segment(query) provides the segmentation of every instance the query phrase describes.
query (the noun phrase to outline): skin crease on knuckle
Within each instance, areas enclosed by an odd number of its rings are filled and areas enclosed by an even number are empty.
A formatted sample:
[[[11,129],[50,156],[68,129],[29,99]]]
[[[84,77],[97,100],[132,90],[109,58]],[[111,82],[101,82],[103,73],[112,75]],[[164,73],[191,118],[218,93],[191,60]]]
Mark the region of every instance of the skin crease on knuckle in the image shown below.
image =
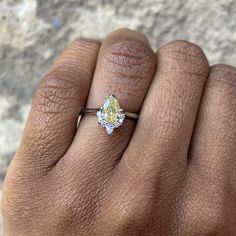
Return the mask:
[[[6,232],[4,236],[34,236],[86,235],[106,236],[103,226],[107,226],[107,232],[115,236],[122,235],[127,236],[146,235],[155,236],[160,235],[169,236],[173,235],[177,236],[220,235],[224,236],[231,235],[236,231],[233,220],[229,216],[228,207],[221,205],[212,205],[197,197],[200,191],[193,194],[192,198],[188,199],[190,208],[184,207],[180,210],[174,207],[168,222],[157,221],[162,225],[161,231],[156,224],[156,217],[152,214],[159,211],[158,205],[152,205],[160,195],[151,197],[149,201],[143,202],[142,198],[147,199],[146,195],[138,197],[139,201],[124,198],[123,205],[114,206],[113,211],[100,211],[100,204],[105,204],[110,190],[108,185],[100,186],[104,183],[98,179],[92,183],[82,175],[77,176],[85,186],[74,186],[70,179],[65,179],[66,188],[62,187],[57,181],[52,181],[53,174],[42,179],[29,179],[27,187],[24,181],[20,187],[21,179],[15,179],[8,183],[9,192],[3,207],[6,222],[13,225],[15,232]],[[43,123],[40,138],[44,138],[48,126],[52,121],[56,128],[58,123],[63,122],[62,117],[64,113],[71,112],[72,107],[81,105],[75,99],[79,89],[72,83],[68,83],[63,80],[55,80],[52,71],[48,80],[43,81],[38,92],[39,105],[34,112],[33,117]],[[111,49],[111,56],[107,57],[108,64],[112,64],[111,68],[117,80],[124,76],[132,78],[142,74],[146,75],[151,73],[150,67],[145,62],[150,58],[150,54],[139,49],[137,44],[138,55],[128,43],[117,44],[117,49]],[[236,70],[228,66],[222,65],[213,66],[212,86],[223,83],[222,89],[227,91],[230,98],[226,97],[231,117],[230,121],[235,126],[235,110],[231,105],[235,105],[236,95],[235,89],[236,79]],[[192,61],[188,65],[195,68],[193,73],[199,75],[208,73],[204,71],[199,71],[199,65],[205,62],[200,48],[188,46],[184,42],[176,41],[168,49],[172,57],[176,55],[178,61]],[[40,153],[35,155],[57,155],[59,148],[52,138],[46,148],[41,146],[40,141],[33,140],[31,144],[40,148]],[[157,201],[164,201],[168,198],[176,198],[176,201],[182,201],[185,196],[175,197],[176,191],[170,191],[172,196],[165,195]],[[161,210],[160,216],[165,214],[171,209]],[[50,118],[44,119],[44,113],[51,113]],[[135,190],[129,193],[131,197],[135,198]],[[189,55],[187,60],[185,48],[187,46]],[[133,84],[127,84],[133,93]],[[102,194],[103,188],[107,191],[107,195]],[[131,56],[124,55],[127,49]],[[126,47],[124,51],[119,47]],[[226,217],[230,220],[225,223]],[[178,62],[175,69],[178,70]],[[114,202],[112,198],[108,202]],[[138,83],[142,85],[141,79]],[[164,68],[168,70],[168,65]],[[61,136],[61,131],[57,133]],[[207,199],[210,203],[212,199]],[[183,213],[183,217],[178,216]],[[126,215],[125,219],[121,215]],[[185,225],[190,226],[185,229]],[[39,126],[34,128],[41,129]],[[150,178],[146,178],[150,182]],[[118,202],[122,202],[121,198]]]
[[[120,41],[113,42],[113,44],[108,46],[106,51],[105,60],[106,61],[105,65],[108,70],[115,74],[116,77],[120,78],[129,77],[126,81],[132,83],[135,79],[136,83],[142,83],[142,80],[146,80],[154,72],[153,67],[155,66],[155,62],[151,58],[155,56],[152,51],[145,46],[140,42],[133,40],[118,40]],[[141,86],[144,91],[146,89]]]
[[[164,54],[165,55],[170,55],[165,59],[170,60],[169,63],[163,63],[163,65],[168,73],[168,69],[178,72],[180,68],[181,72],[189,73],[195,75],[195,74],[201,78],[203,78],[199,76],[203,75],[207,75],[209,70],[208,66],[208,62],[205,55],[200,47],[192,43],[182,40],[178,40],[170,42],[166,45],[162,46],[158,51],[159,56],[160,55]],[[171,68],[167,66],[171,64]],[[190,79],[192,78],[187,78]]]

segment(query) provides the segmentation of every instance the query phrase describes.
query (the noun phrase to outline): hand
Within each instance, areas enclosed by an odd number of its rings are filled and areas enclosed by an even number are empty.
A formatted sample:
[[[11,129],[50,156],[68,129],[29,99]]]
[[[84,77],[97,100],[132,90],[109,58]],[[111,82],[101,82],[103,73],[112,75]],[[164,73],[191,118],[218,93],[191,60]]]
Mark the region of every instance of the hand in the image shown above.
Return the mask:
[[[102,43],[92,40],[78,39],[69,46],[42,80],[33,100],[32,107],[20,145],[11,164],[6,177],[2,204],[4,231],[5,236],[62,236],[84,235],[88,236],[149,235],[153,236],[160,235],[188,236],[203,235],[236,235],[236,73],[236,69],[226,65],[216,65],[210,68],[203,52],[198,46],[184,41],[174,41],[162,47],[154,54],[143,34],[125,29],[112,32]],[[110,94],[115,94],[125,111],[136,113],[140,112],[138,122],[127,118],[122,126],[117,129],[110,135],[98,124],[96,116],[83,116],[77,130],[77,119],[83,107],[100,107]]]

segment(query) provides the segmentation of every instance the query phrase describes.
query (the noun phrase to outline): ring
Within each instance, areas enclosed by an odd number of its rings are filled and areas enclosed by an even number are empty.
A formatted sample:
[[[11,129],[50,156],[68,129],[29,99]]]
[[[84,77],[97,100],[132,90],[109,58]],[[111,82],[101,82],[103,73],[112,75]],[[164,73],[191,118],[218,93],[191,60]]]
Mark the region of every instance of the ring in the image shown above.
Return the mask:
[[[108,99],[106,99],[102,107],[98,108],[86,108],[81,111],[82,115],[91,114],[96,114],[96,115],[98,119],[98,123],[103,127],[104,127],[109,135],[113,132],[114,129],[120,127],[123,123],[125,117],[133,119],[138,119],[138,114],[127,112],[126,112],[121,108],[115,95],[111,95]]]

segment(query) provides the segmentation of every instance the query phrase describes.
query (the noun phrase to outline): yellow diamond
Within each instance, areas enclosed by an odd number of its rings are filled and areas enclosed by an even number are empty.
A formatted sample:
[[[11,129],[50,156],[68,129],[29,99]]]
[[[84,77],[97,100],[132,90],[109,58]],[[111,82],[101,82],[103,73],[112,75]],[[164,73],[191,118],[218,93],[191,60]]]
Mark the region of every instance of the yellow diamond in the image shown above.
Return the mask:
[[[103,106],[97,111],[97,116],[99,124],[103,127],[106,128],[107,133],[110,134],[112,133],[115,128],[117,128],[122,125],[123,122],[125,118],[125,114],[123,110],[120,106],[115,96],[113,95],[111,95],[105,102]]]
[[[104,120],[109,123],[111,124],[115,124],[116,123],[118,118],[119,112],[120,107],[118,102],[116,98],[114,96],[110,96],[105,102],[103,106],[103,111],[102,111],[104,115]]]

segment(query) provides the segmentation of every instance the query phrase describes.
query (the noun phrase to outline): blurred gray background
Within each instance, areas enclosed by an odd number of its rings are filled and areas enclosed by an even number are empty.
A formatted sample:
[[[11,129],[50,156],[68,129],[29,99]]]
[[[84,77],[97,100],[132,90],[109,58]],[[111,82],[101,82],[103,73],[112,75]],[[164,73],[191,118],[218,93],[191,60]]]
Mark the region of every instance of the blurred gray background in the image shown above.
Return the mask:
[[[69,42],[78,37],[104,38],[107,33],[119,27],[128,27],[141,31],[147,35],[154,49],[174,39],[184,39],[194,42],[203,48],[211,64],[218,63],[226,63],[236,66],[236,1],[232,0],[184,0],[180,1],[166,0],[104,0],[98,1],[91,0],[0,0],[0,193],[7,168],[19,142],[24,123],[28,113],[33,93],[42,75],[49,67],[55,58]],[[1,219],[0,221],[0,232],[1,230]]]

